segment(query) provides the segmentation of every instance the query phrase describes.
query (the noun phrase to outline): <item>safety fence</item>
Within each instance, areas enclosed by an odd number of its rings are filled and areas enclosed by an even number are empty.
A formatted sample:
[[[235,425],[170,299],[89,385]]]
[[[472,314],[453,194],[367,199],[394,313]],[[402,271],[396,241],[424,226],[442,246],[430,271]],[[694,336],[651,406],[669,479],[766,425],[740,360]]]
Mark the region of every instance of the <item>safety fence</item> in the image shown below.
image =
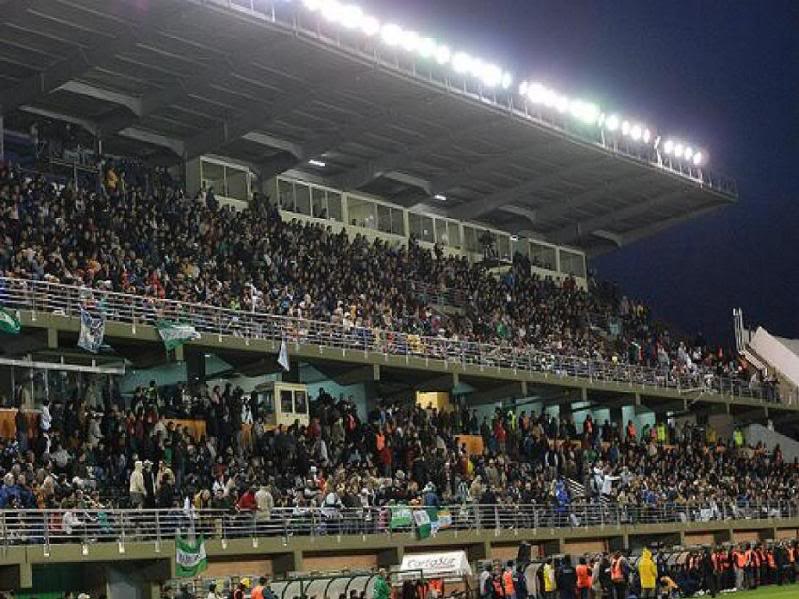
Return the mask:
[[[115,542],[159,542],[172,539],[181,534],[221,540],[244,538],[341,535],[402,534],[425,536],[429,527],[431,535],[446,530],[492,532],[562,528],[606,527],[629,525],[746,520],[767,520],[793,518],[799,513],[796,503],[782,502],[752,504],[746,503],[679,505],[628,505],[582,502],[568,505],[534,504],[521,505],[513,504],[486,505],[462,504],[436,508],[412,508],[405,506],[346,508],[337,506],[278,508],[267,511],[250,511],[184,508],[162,509],[94,509],[0,510],[0,531],[4,545]],[[418,511],[425,511],[428,519],[415,517]]]
[[[742,379],[720,376],[709,370],[683,374],[666,368],[655,368],[537,350],[532,348],[490,344],[440,337],[430,337],[372,328],[344,325],[213,306],[48,282],[0,277],[0,306],[37,313],[41,312],[78,318],[84,309],[95,315],[103,315],[107,320],[132,325],[154,325],[161,319],[180,321],[192,325],[200,334],[241,338],[279,341],[352,351],[404,356],[467,366],[476,366],[483,370],[507,369],[516,372],[533,372],[556,378],[576,377],[594,381],[622,383],[632,386],[674,389],[691,397],[710,392],[771,402],[778,400],[776,389]]]

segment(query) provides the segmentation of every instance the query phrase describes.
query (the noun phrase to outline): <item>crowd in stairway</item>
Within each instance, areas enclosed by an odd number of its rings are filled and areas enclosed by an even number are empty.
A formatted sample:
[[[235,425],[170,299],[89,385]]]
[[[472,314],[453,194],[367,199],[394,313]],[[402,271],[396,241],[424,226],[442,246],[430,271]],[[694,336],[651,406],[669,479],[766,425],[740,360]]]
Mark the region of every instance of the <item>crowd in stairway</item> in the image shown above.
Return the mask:
[[[652,367],[663,377],[688,374],[700,387],[721,376],[737,378],[742,385],[760,385],[759,374],[733,354],[711,346],[699,335],[690,340],[678,339],[651,318],[649,309],[606,285],[591,284],[591,291],[580,289],[572,278],[559,283],[533,274],[529,259],[517,253],[512,266],[497,279],[482,263],[471,263],[464,257],[445,256],[441,248],[425,249],[413,240],[402,248],[358,234],[352,237],[321,222],[283,221],[275,203],[257,194],[246,211],[221,206],[212,189],[189,198],[165,171],[151,171],[133,162],[109,160],[102,164],[95,186],[59,185],[40,175],[25,173],[12,165],[0,163],[0,272],[7,277],[48,281],[143,295],[158,309],[158,300],[166,298],[243,310],[329,322],[366,335],[376,329],[447,339],[485,342],[519,350],[540,350],[553,354]],[[437,288],[458,288],[468,299],[463,310],[446,315],[429,306],[415,289],[418,283]]]

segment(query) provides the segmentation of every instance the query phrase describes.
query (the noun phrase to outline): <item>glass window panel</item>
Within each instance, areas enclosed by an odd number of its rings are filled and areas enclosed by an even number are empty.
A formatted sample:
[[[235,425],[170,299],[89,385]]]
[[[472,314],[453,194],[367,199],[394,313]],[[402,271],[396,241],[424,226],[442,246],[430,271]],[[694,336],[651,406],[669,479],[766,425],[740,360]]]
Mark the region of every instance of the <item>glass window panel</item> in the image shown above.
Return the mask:
[[[410,231],[418,240],[433,243],[435,238],[434,237],[433,219],[426,216],[414,213],[409,213],[409,219]]]
[[[464,236],[464,246],[467,251],[472,252],[480,252],[480,244],[478,240],[478,232],[474,227],[464,226],[463,230]]]
[[[342,213],[341,194],[328,191],[327,194],[327,202],[328,218],[339,222],[343,221]]]
[[[556,249],[550,246],[545,245],[533,242],[530,242],[530,258],[532,265],[541,268],[552,270],[556,270]]]
[[[460,249],[462,245],[460,237],[460,229],[458,223],[448,221],[447,223],[449,243],[451,247]]]
[[[300,183],[295,184],[295,211],[301,214],[307,215],[311,215],[310,206],[310,190],[308,186]]]
[[[327,217],[325,190],[316,188],[311,188],[312,206],[312,216],[323,219]]]
[[[585,277],[585,267],[584,258],[581,254],[560,250],[560,264],[561,272],[578,277]]]
[[[354,197],[348,197],[348,217],[351,225],[357,226],[365,228],[375,229],[377,225],[376,208],[374,202]]]
[[[505,235],[498,235],[497,238],[496,248],[498,252],[498,255],[501,260],[511,260],[510,241],[509,236]]]
[[[248,195],[247,175],[246,171],[237,169],[225,168],[226,178],[226,196],[235,199],[242,201],[247,201]]]
[[[294,211],[294,187],[293,183],[289,181],[279,180],[278,187],[278,205],[281,209],[289,211]]]
[[[447,222],[442,219],[435,219],[435,224],[436,242],[443,246],[450,246],[447,226]]]
[[[389,233],[391,232],[391,209],[387,206],[379,204],[376,205],[377,209],[377,214],[378,230],[382,232]]]
[[[305,391],[297,390],[299,391],[295,391],[294,402],[295,400],[295,413],[300,414],[307,414],[308,410],[307,396]]]
[[[293,394],[291,390],[284,390],[286,389],[280,391],[281,413],[285,414],[289,413],[293,413]]]
[[[398,235],[405,236],[404,214],[401,209],[391,209],[391,233]]]

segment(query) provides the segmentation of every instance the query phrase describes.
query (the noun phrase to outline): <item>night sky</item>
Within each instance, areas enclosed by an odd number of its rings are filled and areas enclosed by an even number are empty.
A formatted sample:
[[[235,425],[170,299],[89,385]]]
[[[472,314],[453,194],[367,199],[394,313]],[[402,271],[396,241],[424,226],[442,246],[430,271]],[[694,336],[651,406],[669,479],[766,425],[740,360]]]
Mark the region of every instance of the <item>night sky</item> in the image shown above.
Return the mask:
[[[656,125],[662,131],[691,140],[708,150],[710,167],[737,180],[740,203],[592,261],[600,277],[618,282],[629,295],[652,305],[656,317],[692,334],[699,331],[724,344],[732,344],[732,308],[741,306],[749,324],[761,324],[777,335],[799,337],[799,1],[767,0],[668,1],[638,0],[615,1],[453,0],[364,0],[362,6],[377,16],[440,38],[451,46],[510,68],[521,79],[539,80],[566,94],[599,101],[600,105]]]

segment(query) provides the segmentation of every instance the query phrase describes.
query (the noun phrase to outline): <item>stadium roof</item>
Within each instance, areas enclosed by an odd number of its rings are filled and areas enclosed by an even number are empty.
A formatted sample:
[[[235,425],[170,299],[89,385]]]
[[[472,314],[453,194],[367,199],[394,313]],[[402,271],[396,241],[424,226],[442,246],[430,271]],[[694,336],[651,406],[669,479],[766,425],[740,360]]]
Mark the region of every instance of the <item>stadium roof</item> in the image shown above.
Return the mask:
[[[598,252],[618,247],[736,200],[735,184],[713,175],[708,169],[667,159],[651,144],[637,144],[549,109],[528,105],[516,86],[488,86],[475,79],[333,23],[297,2],[258,0],[0,0],[0,109],[4,115],[47,117],[76,124],[101,137],[106,148],[160,160],[190,159],[205,154],[221,155],[249,165],[264,178],[294,169],[325,180],[330,186],[372,193],[406,206],[422,206],[451,217],[480,221],[515,233],[532,235]],[[309,165],[308,160],[324,161],[325,167]]]

